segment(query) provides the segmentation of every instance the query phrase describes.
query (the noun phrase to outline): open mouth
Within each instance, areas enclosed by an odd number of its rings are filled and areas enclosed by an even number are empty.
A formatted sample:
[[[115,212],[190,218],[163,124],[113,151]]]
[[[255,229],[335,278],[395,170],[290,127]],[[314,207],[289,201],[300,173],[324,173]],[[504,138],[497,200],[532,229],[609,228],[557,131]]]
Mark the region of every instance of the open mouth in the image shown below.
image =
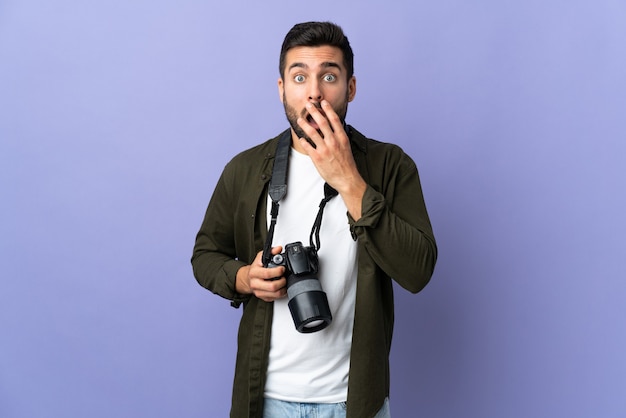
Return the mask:
[[[308,123],[317,127],[318,125],[317,123],[311,115],[307,111],[305,119]],[[325,119],[326,117],[325,112],[320,108],[322,107],[315,106]]]

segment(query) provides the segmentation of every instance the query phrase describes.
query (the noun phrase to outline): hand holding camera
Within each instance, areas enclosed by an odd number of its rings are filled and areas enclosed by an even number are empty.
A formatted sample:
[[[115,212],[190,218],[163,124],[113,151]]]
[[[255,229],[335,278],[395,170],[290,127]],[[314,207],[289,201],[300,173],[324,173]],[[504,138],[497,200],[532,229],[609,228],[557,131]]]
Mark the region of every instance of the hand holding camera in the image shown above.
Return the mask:
[[[285,273],[284,267],[278,267],[269,269],[264,266],[262,260],[262,252],[259,252],[251,265],[244,266],[238,270],[235,285],[237,293],[242,294],[253,294],[258,298],[268,303],[286,296],[286,279],[283,277]],[[278,246],[271,249],[273,255],[278,254],[282,251],[282,247]]]

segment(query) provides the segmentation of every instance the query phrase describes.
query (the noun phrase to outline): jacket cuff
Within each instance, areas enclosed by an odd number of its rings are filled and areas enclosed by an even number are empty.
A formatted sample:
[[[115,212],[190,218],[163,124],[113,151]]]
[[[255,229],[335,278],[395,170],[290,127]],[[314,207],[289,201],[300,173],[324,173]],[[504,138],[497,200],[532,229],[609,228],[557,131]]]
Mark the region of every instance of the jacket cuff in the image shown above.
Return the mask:
[[[229,281],[232,294],[230,297],[231,301],[231,306],[237,308],[243,303],[247,301],[250,297],[250,295],[240,294],[236,292],[236,278],[238,270],[246,265],[245,263],[239,260],[231,260],[224,264],[223,269]]]
[[[357,221],[348,213],[347,215],[351,231],[355,240],[363,232],[364,228],[374,228],[376,227],[385,207],[385,200],[383,195],[375,190],[370,186],[368,184],[362,200],[362,206],[361,210],[362,214],[361,218]]]

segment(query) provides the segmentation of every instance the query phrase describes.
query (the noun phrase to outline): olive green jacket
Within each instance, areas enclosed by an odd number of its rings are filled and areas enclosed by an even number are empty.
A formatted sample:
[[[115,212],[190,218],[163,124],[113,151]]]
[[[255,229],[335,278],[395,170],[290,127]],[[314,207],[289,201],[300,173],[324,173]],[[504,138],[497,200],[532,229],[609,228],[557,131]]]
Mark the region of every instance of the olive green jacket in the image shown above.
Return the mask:
[[[417,293],[427,284],[433,272],[437,255],[437,248],[423,198],[417,169],[413,161],[399,147],[366,138],[353,128],[348,127],[354,157],[359,170],[368,185],[362,203],[362,218],[355,222],[347,213],[347,221],[359,247],[357,289],[348,387],[347,418],[373,417],[389,394],[389,360],[394,318],[392,279],[410,292]],[[262,417],[265,379],[267,369],[273,306],[253,296],[239,294],[234,290],[237,270],[252,262],[263,247],[267,232],[267,192],[279,136],[235,156],[226,166],[216,186],[197,237],[191,260],[195,277],[202,286],[231,301],[233,306],[244,306],[238,334],[238,348],[232,401],[231,418]]]

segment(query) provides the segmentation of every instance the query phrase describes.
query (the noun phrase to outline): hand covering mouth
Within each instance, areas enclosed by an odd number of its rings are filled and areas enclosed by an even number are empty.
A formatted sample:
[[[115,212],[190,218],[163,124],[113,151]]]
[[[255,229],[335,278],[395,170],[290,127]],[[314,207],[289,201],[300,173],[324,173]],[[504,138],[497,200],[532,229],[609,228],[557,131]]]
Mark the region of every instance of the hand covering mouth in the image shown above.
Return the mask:
[[[314,119],[311,114],[305,111],[304,112],[306,121],[310,124],[314,124],[317,125],[316,121]],[[321,109],[321,105],[317,103],[314,104],[317,109],[322,115],[323,117],[327,119],[326,115],[322,108]]]

